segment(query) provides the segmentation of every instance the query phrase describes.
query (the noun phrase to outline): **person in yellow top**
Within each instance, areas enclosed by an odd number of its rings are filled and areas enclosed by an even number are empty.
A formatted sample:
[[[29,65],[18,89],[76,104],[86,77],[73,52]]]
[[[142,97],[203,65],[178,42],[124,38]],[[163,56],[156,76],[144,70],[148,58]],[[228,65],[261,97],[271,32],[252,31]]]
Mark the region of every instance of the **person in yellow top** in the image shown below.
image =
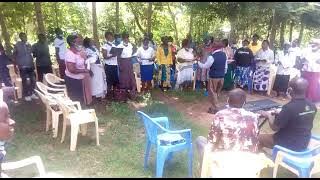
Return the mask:
[[[254,56],[255,56],[257,52],[261,49],[261,42],[259,40],[259,36],[256,34],[254,34],[252,38],[252,42],[249,44],[248,48],[252,51]]]
[[[170,80],[170,69],[173,63],[172,58],[172,51],[168,44],[168,38],[166,37],[162,37],[161,39],[162,43],[160,47],[158,49],[157,47],[156,56],[156,61],[159,65],[159,75],[158,77],[161,82],[161,87],[163,91],[165,91],[169,88],[171,87]]]

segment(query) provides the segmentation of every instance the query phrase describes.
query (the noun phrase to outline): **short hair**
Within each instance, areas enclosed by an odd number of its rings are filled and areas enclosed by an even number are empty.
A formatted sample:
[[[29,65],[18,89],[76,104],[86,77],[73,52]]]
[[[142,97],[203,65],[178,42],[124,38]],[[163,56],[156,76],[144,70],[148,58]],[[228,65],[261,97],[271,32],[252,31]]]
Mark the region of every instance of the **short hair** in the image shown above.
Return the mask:
[[[222,42],[225,46],[228,46],[229,42],[228,43],[228,39],[223,39]]]
[[[167,36],[168,43],[169,42],[173,42],[173,37],[171,36]]]
[[[59,28],[56,28],[55,30],[55,34],[57,34],[63,31]]]
[[[22,32],[19,33],[19,38],[23,37],[21,36],[26,36],[26,33]]]
[[[91,38],[85,37],[85,39],[83,41],[83,45],[85,48],[89,48],[90,46]]]
[[[259,35],[258,34],[254,34],[252,37],[254,38],[255,36],[258,40],[259,39]]]
[[[41,33],[39,34],[38,35],[38,39],[45,38],[46,38],[45,34]]]
[[[77,38],[77,36],[75,35],[69,35],[67,38],[67,42],[70,47],[72,47],[74,45],[75,41]]]
[[[182,48],[183,47],[188,45],[189,41],[188,39],[183,39],[182,42],[181,46],[182,44]]]
[[[149,43],[149,38],[148,37],[144,37],[142,40],[142,42],[148,41]]]
[[[122,35],[123,40],[125,38],[129,38],[129,34],[127,32],[123,32]]]
[[[105,37],[109,36],[110,34],[112,37],[113,33],[110,31],[106,31],[105,33]]]
[[[263,43],[267,43],[269,47],[270,44],[268,40],[263,40],[262,44]]]

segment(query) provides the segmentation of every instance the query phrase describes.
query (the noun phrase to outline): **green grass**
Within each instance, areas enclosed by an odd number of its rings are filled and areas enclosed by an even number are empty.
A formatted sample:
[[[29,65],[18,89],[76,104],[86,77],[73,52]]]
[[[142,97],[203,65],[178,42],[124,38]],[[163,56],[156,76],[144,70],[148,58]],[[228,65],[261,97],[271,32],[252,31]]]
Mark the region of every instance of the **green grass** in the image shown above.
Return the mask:
[[[106,105],[99,105],[95,107],[99,121],[99,127],[106,130],[100,134],[100,146],[95,146],[95,139],[89,125],[89,136],[84,137],[79,134],[77,149],[74,153],[69,151],[70,139],[70,129],[68,128],[65,142],[60,144],[61,132],[59,130],[58,138],[54,139],[51,132],[45,133],[45,115],[44,110],[41,104],[32,103],[32,104],[23,103],[19,105],[11,105],[10,109],[12,117],[16,122],[16,135],[7,150],[7,161],[13,161],[20,160],[30,156],[39,155],[42,159],[47,171],[57,173],[67,177],[154,177],[155,173],[155,153],[153,149],[149,163],[149,167],[145,172],[143,169],[143,162],[145,146],[145,134],[143,125],[135,115],[135,111],[130,108],[128,104],[122,103],[113,103]],[[168,116],[170,120],[170,129],[192,129],[192,133],[193,141],[198,135],[206,136],[208,132],[208,127],[203,127],[189,119],[172,107],[167,106],[161,102],[151,100],[147,98],[142,100],[148,104],[141,110],[152,116]],[[163,177],[187,177],[187,155],[185,151],[182,153],[177,153],[174,157],[172,163],[166,164]],[[8,173],[8,174],[17,177],[28,177],[36,175],[31,167]],[[199,177],[198,161],[196,149],[194,146],[194,176]],[[320,134],[319,114],[315,121],[313,132]],[[281,169],[279,177],[292,177],[291,173]],[[195,97],[191,93],[183,96],[188,97]]]

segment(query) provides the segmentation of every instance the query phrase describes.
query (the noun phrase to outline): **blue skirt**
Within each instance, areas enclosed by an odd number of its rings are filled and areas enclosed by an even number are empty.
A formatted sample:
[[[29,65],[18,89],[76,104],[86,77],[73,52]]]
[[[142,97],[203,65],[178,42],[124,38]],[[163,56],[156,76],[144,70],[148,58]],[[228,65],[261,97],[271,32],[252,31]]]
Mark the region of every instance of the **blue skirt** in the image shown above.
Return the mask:
[[[141,80],[144,81],[151,81],[153,78],[154,65],[153,64],[151,65],[140,65]]]

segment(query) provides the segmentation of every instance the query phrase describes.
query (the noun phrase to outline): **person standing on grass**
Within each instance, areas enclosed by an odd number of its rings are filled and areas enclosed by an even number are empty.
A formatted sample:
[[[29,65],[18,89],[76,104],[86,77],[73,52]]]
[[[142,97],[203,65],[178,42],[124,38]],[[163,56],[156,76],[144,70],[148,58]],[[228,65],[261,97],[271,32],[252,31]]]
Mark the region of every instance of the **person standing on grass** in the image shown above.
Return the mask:
[[[301,70],[303,66],[303,65],[301,61],[301,50],[299,46],[299,41],[300,40],[296,39],[292,41],[291,46],[289,49],[289,53],[294,57],[294,56],[296,57],[295,62],[295,68],[299,70]]]
[[[208,57],[206,62],[204,64],[200,62],[198,62],[198,66],[201,68],[209,69],[209,70],[208,90],[210,101],[212,105],[209,109],[207,113],[215,114],[218,110],[218,97],[223,87],[224,79],[224,77],[227,72],[228,67],[227,60],[227,55],[222,51],[223,46],[222,42],[216,40],[213,45],[213,49],[215,49]]]
[[[257,53],[255,58],[256,62],[256,68],[255,72],[253,76],[253,89],[257,91],[266,93],[268,89],[270,72],[270,64],[274,63],[274,53],[269,47],[269,42],[268,40],[264,40],[262,43],[262,47]]]
[[[64,42],[63,31],[59,28],[57,28],[55,29],[56,37],[54,41],[55,50],[56,54],[56,58],[57,62],[59,65],[60,78],[64,79],[66,66],[65,63],[65,54],[67,49],[65,41]]]
[[[112,54],[110,53],[111,49],[116,47],[116,45],[112,42],[114,41],[114,37],[112,32],[109,31],[105,33],[106,43],[102,48],[102,51],[105,63],[105,70],[107,82],[108,91],[106,92],[112,92],[107,94],[112,94],[117,87],[119,83],[118,70],[117,54]]]
[[[49,47],[46,38],[47,37],[43,34],[38,34],[38,42],[34,44],[33,43],[32,49],[33,57],[37,58],[36,59],[36,64],[38,76],[38,81],[42,82],[43,80],[43,76],[48,73],[52,73],[52,63],[50,58]]]
[[[171,83],[170,78],[171,73],[170,70],[173,64],[172,51],[172,50],[168,43],[168,39],[166,36],[161,38],[162,43],[160,47],[157,48],[156,55],[156,60],[159,65],[159,81],[161,82],[160,85],[163,91],[167,91],[167,89],[171,88]]]
[[[3,46],[2,45],[1,43],[0,45],[0,84],[4,83],[6,87],[11,86],[9,87],[13,86],[10,76],[8,67],[7,67],[11,62],[9,58],[6,54]]]
[[[202,46],[199,47],[200,51],[200,61],[201,63],[205,63],[206,62],[209,55],[211,54],[212,50],[212,43],[209,37],[210,36],[205,36],[207,37],[204,37]],[[201,86],[202,84],[206,90],[207,88],[208,80],[208,76],[207,76],[209,69],[202,68],[198,68],[196,74],[196,89],[199,90]]]
[[[182,88],[186,87],[191,84],[192,84],[193,76],[193,61],[195,60],[195,56],[193,50],[190,46],[189,41],[188,39],[184,39],[182,42],[182,49],[179,50],[177,54],[177,62],[178,62],[177,66],[177,70],[178,72],[177,77],[176,88],[182,87],[180,88]]]
[[[290,81],[289,86],[289,91],[291,98],[292,98],[290,102],[283,106],[280,112],[276,112],[275,118],[271,118],[271,114],[262,110],[258,113],[267,118],[271,129],[277,133],[273,134],[259,134],[259,149],[262,149],[264,147],[272,149],[276,144],[294,151],[304,151],[307,147],[310,141],[312,132],[313,124],[314,119],[317,112],[316,106],[308,100],[306,99],[306,95],[308,83],[305,79],[301,78],[295,78]]]
[[[100,60],[100,54],[98,50],[94,45],[94,42],[89,38],[85,38],[83,42],[83,45],[85,49],[87,57],[86,64],[87,62],[87,69],[92,71],[93,75],[91,78],[91,92],[94,97],[103,99],[104,98],[107,91],[106,73],[105,72],[103,65]]]
[[[143,92],[147,92],[151,90],[152,86],[153,73],[154,69],[155,52],[153,48],[149,46],[149,39],[145,38],[143,41],[143,43],[142,47],[139,47],[137,51],[137,57],[140,64],[140,69],[142,85],[142,90]]]
[[[277,92],[277,96],[283,95],[283,99],[287,97],[286,93],[288,88],[288,84],[291,77],[290,77],[294,69],[295,61],[296,63],[296,58],[295,54],[291,54],[289,51],[290,47],[290,43],[286,42],[283,46],[283,50],[278,52],[276,58],[276,63],[278,63],[279,64],[275,80],[273,88],[273,90]]]
[[[309,84],[308,88],[307,89],[307,98],[313,102],[319,102],[320,100],[320,81],[319,83],[320,77],[320,39],[315,39],[311,41],[310,45],[311,47],[306,49],[302,55],[301,57],[303,64],[304,64],[302,69],[301,76],[307,80]]]
[[[232,49],[229,45],[229,43],[228,39],[223,39],[222,41],[224,46],[223,51],[226,53],[228,62],[228,69],[227,73],[224,78],[224,84],[223,88],[227,90],[234,88],[234,64],[233,60],[234,58],[234,54]]]
[[[23,91],[23,95],[26,101],[30,101],[33,99],[38,99],[34,92],[36,81],[35,69],[33,60],[32,55],[31,47],[30,43],[27,42],[27,35],[24,33],[20,33],[18,37],[22,40],[15,44],[13,52],[13,60],[15,67],[16,72],[17,70],[17,65],[20,72],[20,75],[22,79]]]
[[[133,70],[132,57],[134,52],[133,51],[133,45],[130,43],[129,38],[129,34],[125,32],[123,32],[122,35],[122,40],[123,40],[117,47],[117,48],[121,48],[123,49],[121,54],[118,60],[119,66],[119,78],[120,88],[130,92],[133,96],[135,94],[136,90],[136,83],[134,74]]]
[[[243,40],[242,45],[242,47],[237,50],[236,51],[234,57],[236,65],[235,74],[235,82],[236,86],[242,87],[243,89],[246,85],[250,91],[251,87],[251,84],[253,72],[252,65],[253,65],[254,57],[252,52],[251,49],[248,48],[249,42],[248,40]]]

